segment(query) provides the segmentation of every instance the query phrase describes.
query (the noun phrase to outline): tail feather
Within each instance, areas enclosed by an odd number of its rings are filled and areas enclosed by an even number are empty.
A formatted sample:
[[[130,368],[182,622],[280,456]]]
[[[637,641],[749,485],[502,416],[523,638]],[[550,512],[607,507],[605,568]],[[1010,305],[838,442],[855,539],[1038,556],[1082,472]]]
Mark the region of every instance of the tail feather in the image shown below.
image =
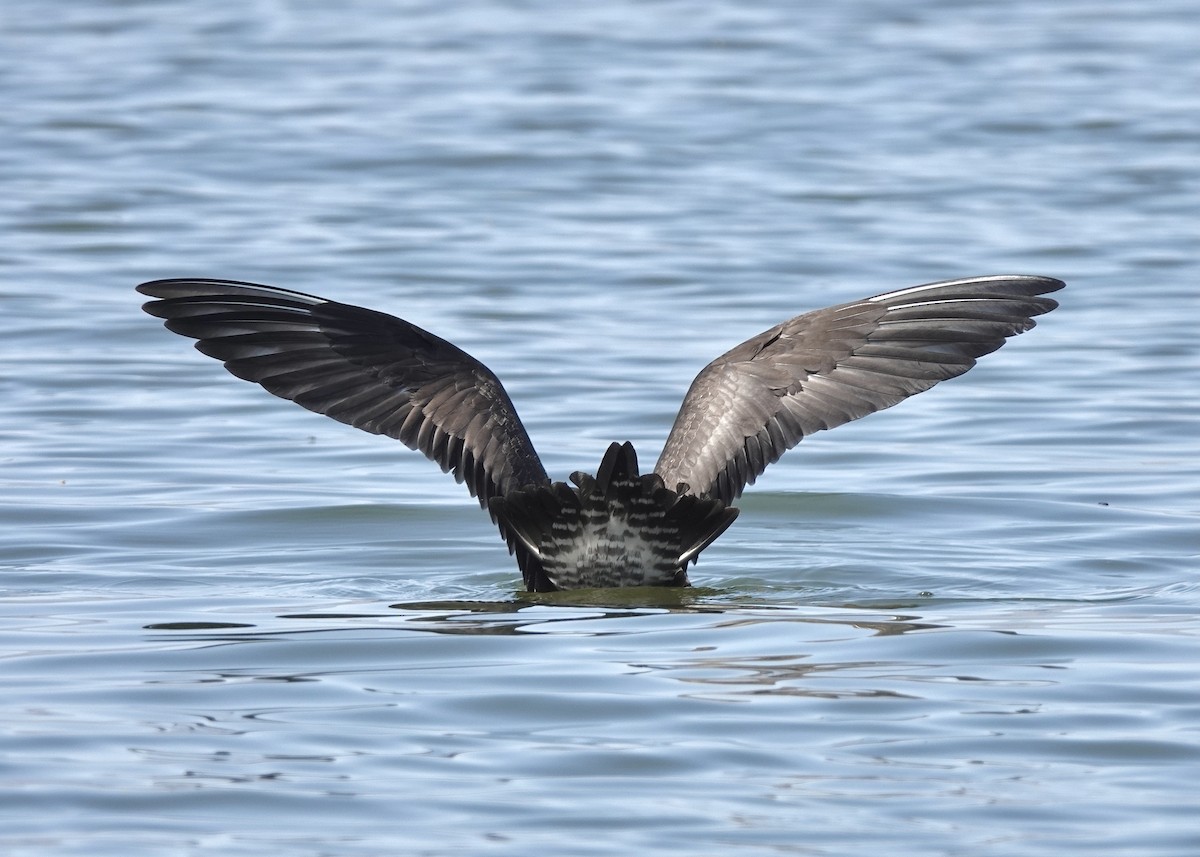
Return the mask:
[[[658,474],[639,475],[635,449],[628,443],[609,445],[595,477],[577,471],[570,477],[576,488],[560,483],[544,486],[530,486],[490,500],[489,507],[518,556],[529,591],[615,585],[687,585],[686,567],[735,520],[739,511],[716,499],[701,498],[666,488]]]
[[[667,519],[677,523],[682,551],[679,559],[685,570],[689,563],[696,562],[699,554],[721,535],[737,519],[740,509],[726,505],[721,500],[700,498],[693,495],[682,495],[668,512]]]
[[[554,520],[566,510],[579,507],[578,497],[565,483],[554,483],[550,486],[539,486],[514,492],[504,497],[491,498],[490,509],[509,531],[511,535],[535,557],[542,559],[541,546],[552,533]]]

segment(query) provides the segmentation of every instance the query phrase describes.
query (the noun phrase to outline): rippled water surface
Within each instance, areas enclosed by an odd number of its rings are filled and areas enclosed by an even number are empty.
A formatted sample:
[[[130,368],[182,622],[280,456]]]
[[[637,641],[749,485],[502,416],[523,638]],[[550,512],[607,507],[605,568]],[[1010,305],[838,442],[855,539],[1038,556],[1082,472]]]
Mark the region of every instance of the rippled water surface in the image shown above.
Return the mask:
[[[0,850],[6,855],[756,854],[1193,855],[1200,852],[1200,489],[1197,204],[1200,199],[1200,65],[1194,4],[1122,2],[697,3],[135,2],[5,0],[0,15],[0,410]],[[609,440],[633,440],[651,466],[689,381],[707,360],[749,336],[805,309],[932,280],[1002,271],[1063,277],[1062,307],[964,377],[873,418],[804,441],[744,496],[739,522],[703,556],[690,590],[527,595],[496,531],[462,488],[398,444],[319,418],[235,379],[139,310],[138,281],[185,274],[261,281],[387,310],[453,339],[504,378],[553,476],[595,467]]]

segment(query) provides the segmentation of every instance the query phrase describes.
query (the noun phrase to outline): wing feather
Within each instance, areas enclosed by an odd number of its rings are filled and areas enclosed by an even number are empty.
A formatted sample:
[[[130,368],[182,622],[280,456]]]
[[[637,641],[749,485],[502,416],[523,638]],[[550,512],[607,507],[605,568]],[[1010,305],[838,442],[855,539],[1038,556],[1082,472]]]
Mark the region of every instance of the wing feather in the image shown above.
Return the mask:
[[[236,377],[259,384],[271,393],[368,432],[390,436],[419,451],[464,483],[485,509],[489,499],[529,485],[549,484],[548,478],[511,401],[499,380],[486,366],[448,342],[393,316],[288,290],[242,282],[202,279],[169,279],[141,284],[137,291],[157,299],[143,306],[174,332],[197,340],[198,351],[222,361]]]
[[[1033,328],[1035,316],[1051,311],[1058,303],[1044,295],[1064,287],[1060,280],[1029,276],[992,276],[934,283],[893,292],[800,315],[742,343],[709,364],[692,382],[655,470],[669,487],[685,482],[695,494],[731,503],[766,467],[810,433],[835,427],[888,407],[970,369],[978,358],[999,348],[1007,338]]]

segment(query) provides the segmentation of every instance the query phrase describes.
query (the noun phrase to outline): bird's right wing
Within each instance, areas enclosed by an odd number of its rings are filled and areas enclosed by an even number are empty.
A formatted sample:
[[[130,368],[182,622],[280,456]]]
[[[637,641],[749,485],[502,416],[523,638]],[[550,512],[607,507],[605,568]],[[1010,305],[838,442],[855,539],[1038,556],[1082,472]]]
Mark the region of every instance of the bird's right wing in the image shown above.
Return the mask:
[[[998,349],[1007,338],[1034,327],[1033,317],[1050,311],[1058,304],[1042,295],[1063,288],[1061,280],[1031,276],[995,276],[931,283],[799,315],[745,342],[713,361],[698,375],[687,394],[655,469],[669,488],[685,482],[693,493],[731,503],[766,467],[810,433],[837,426],[888,407],[972,368],[977,358]]]
[[[234,376],[260,384],[269,392],[364,431],[393,437],[430,458],[468,487],[486,509],[489,499],[529,485],[544,485],[550,482],[510,399],[497,377],[483,364],[450,343],[394,316],[287,290],[235,281],[200,279],[167,279],[140,284],[137,291],[158,299],[144,304],[145,312],[162,319],[169,330],[197,340],[196,349],[219,360]]]

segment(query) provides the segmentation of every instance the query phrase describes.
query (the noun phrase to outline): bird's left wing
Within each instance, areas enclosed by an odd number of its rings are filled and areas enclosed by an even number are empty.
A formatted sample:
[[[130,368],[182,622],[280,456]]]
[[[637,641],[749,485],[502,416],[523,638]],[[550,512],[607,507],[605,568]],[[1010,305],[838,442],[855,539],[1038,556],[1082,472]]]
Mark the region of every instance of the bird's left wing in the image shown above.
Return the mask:
[[[144,304],[145,312],[162,319],[169,330],[197,340],[196,349],[221,361],[234,376],[260,384],[271,393],[368,432],[394,437],[452,472],[486,508],[489,499],[526,486],[549,484],[548,477],[505,389],[489,368],[452,344],[408,322],[386,314],[284,289],[234,281],[203,279],[168,279],[139,284],[137,291],[158,299]]]

